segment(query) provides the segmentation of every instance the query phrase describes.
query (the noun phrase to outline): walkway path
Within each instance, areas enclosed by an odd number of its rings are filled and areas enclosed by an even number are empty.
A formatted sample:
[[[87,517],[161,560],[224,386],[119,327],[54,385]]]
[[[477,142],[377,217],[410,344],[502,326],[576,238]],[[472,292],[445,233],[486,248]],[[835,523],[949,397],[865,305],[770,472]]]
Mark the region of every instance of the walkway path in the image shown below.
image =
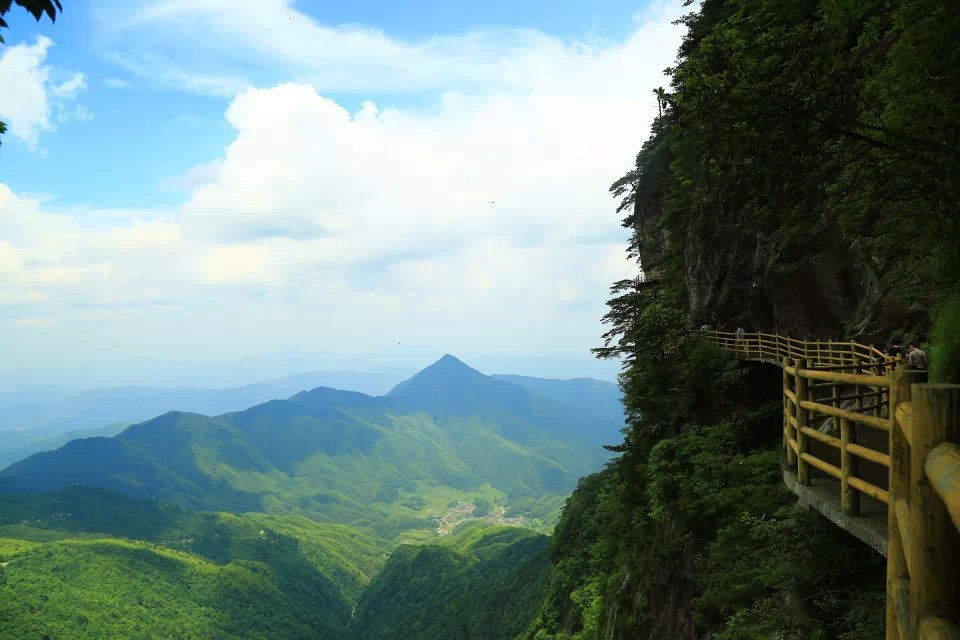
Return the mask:
[[[811,507],[888,557],[886,639],[919,640],[930,638],[960,639],[960,526],[960,385],[925,385],[925,372],[909,370],[874,347],[854,342],[798,340],[776,334],[750,333],[738,338],[733,332],[699,331],[700,336],[741,359],[775,364],[782,369],[784,482],[803,504]]]

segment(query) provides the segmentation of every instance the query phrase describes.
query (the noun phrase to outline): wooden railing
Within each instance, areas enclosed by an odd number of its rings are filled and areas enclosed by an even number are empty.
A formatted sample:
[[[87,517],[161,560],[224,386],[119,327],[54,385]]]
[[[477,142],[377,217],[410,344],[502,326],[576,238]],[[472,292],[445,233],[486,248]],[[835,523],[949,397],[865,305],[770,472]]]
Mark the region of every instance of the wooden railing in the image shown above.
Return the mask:
[[[853,342],[797,340],[775,334],[751,333],[738,337],[732,332],[704,331],[696,333],[739,358],[773,363],[783,367],[783,439],[785,467],[795,473],[799,487],[811,485],[811,474],[819,472],[839,482],[839,509],[847,519],[861,515],[861,495],[886,506],[887,591],[886,638],[890,640],[960,639],[960,519],[960,386],[924,384],[926,372],[910,370],[874,347]],[[863,474],[860,463],[865,461],[881,473]]]
[[[864,368],[872,369],[887,368],[895,364],[895,359],[886,355],[875,347],[851,341],[800,340],[778,334],[756,333],[745,333],[739,339],[735,332],[713,331],[700,331],[699,333],[712,342],[744,359],[761,360],[779,364],[787,357],[795,361],[809,361],[817,368],[834,367],[847,368],[858,365]]]
[[[652,285],[660,282],[663,277],[663,269],[656,269],[654,270],[645,271],[634,278],[634,286],[638,291],[648,285]]]

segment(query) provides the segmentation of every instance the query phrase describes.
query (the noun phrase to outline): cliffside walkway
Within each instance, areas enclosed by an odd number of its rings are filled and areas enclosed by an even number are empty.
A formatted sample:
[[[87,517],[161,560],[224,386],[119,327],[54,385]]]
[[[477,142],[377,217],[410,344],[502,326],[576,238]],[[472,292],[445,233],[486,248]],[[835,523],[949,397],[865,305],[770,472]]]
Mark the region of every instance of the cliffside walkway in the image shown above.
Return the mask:
[[[782,368],[784,481],[804,505],[810,506],[887,557],[886,640],[960,639],[960,396],[960,385],[926,384],[926,372],[909,369],[873,347],[854,342],[798,340],[774,334],[749,333],[739,340],[732,332],[698,331],[698,335],[741,359],[773,364]]]

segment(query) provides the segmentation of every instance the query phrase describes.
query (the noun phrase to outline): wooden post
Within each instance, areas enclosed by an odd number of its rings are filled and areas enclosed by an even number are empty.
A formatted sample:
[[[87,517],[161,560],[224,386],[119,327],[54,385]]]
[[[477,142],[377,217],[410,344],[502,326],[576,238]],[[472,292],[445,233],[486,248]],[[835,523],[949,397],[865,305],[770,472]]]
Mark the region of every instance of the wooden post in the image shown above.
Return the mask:
[[[864,404],[864,389],[863,385],[856,385],[856,391],[857,395],[856,402],[856,410],[859,414],[863,412]],[[854,373],[860,375],[864,374],[859,358],[855,356],[854,363]]]
[[[797,412],[797,422],[798,426],[797,433],[798,452],[797,459],[797,473],[799,485],[810,485],[809,464],[803,460],[803,454],[808,452],[809,447],[808,436],[801,431],[809,424],[808,418],[809,412],[799,406],[800,402],[812,399],[810,397],[814,391],[813,385],[809,383],[808,379],[801,377],[801,370],[810,367],[810,359],[798,362],[796,369],[795,393],[798,401]]]
[[[790,439],[795,439],[793,427],[790,419],[797,415],[797,409],[793,402],[784,394],[784,427],[786,454],[786,462],[791,467],[796,465],[796,454],[790,444]],[[784,368],[783,377],[783,387],[785,391],[790,390],[796,392],[791,387],[793,377]],[[785,368],[793,365],[793,359],[784,357],[783,364]]]
[[[846,419],[840,419],[841,454],[841,508],[843,513],[848,516],[860,516],[860,493],[848,485],[850,476],[858,477],[858,466],[856,457],[850,454],[847,449],[848,445],[856,442],[852,429],[853,425]]]
[[[911,571],[910,593],[911,609],[911,628],[915,638],[919,638],[919,624],[925,617],[934,616],[949,619],[956,615],[960,596],[960,534],[954,526],[945,504],[931,485],[924,468],[928,453],[940,442],[960,442],[960,385],[919,384],[912,387],[913,405],[910,472],[911,477],[910,526],[912,541],[909,564]]]
[[[910,621],[897,619],[897,594],[902,582],[909,579],[906,556],[909,550],[905,549],[899,526],[896,507],[899,501],[906,501],[909,495],[910,475],[910,454],[909,445],[896,419],[896,407],[899,403],[911,401],[911,383],[914,378],[906,368],[898,367],[891,376],[889,395],[891,406],[889,426],[889,448],[890,464],[888,484],[889,499],[888,512],[888,544],[886,590],[886,640],[910,640],[902,637],[899,628],[908,629]]]
[[[834,407],[839,409],[841,404],[840,397],[840,387],[838,383],[832,387],[833,398],[832,399],[832,404]],[[840,419],[837,417],[833,417],[832,424],[834,434],[837,434],[840,430]]]

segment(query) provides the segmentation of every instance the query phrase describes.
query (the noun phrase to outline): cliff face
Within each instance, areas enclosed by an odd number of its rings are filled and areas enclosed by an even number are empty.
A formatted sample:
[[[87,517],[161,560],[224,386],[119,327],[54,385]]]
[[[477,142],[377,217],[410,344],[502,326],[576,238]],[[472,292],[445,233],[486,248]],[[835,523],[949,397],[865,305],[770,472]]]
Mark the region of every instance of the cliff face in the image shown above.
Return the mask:
[[[890,277],[880,273],[874,261],[858,252],[835,224],[821,223],[800,238],[787,238],[785,231],[762,232],[748,226],[695,223],[687,225],[681,242],[673,243],[660,208],[634,203],[634,231],[641,264],[652,269],[670,260],[671,246],[678,253],[689,304],[688,323],[695,328],[706,323],[732,330],[741,325],[748,331],[776,332],[802,339],[860,339],[883,346],[893,331],[924,334],[929,326],[928,314],[921,308],[911,308]]]
[[[782,418],[779,386],[765,408],[743,403],[740,394],[752,385],[743,370],[686,331],[708,322],[722,329],[774,332],[805,339],[851,338],[883,347],[894,330],[931,342],[932,376],[960,381],[960,217],[960,152],[959,13],[934,0],[875,2],[700,0],[698,10],[680,20],[688,27],[668,89],[655,90],[661,109],[632,169],[610,187],[633,233],[629,249],[647,273],[661,272],[660,285],[634,288],[630,281],[615,282],[601,356],[625,358],[621,386],[628,417],[625,439],[605,472],[583,482],[568,502],[554,537],[552,582],[527,640],[784,637],[871,638],[883,636],[883,558],[828,523],[793,507],[781,478]],[[928,337],[931,308],[937,319]],[[781,375],[765,364],[767,377]]]

